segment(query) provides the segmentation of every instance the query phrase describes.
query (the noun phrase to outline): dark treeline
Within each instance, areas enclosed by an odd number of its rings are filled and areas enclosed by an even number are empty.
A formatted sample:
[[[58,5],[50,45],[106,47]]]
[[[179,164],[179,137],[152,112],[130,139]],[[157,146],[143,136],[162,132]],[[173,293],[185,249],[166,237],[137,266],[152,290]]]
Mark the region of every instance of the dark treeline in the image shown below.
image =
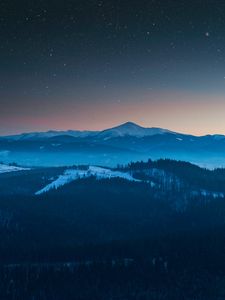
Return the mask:
[[[11,262],[41,260],[62,260],[68,255],[69,259],[77,246],[89,243],[99,244],[119,240],[128,240],[153,237],[160,235],[181,232],[189,230],[196,232],[207,229],[215,230],[224,225],[225,207],[224,198],[215,198],[208,196],[193,195],[186,192],[186,188],[162,190],[157,186],[152,187],[147,183],[133,183],[122,179],[104,180],[99,181],[94,178],[87,178],[75,181],[64,187],[39,196],[29,195],[18,195],[14,197],[10,195],[2,195],[0,199],[0,231],[1,235],[0,246],[0,262]],[[63,253],[67,253],[64,258]]]
[[[206,188],[210,190],[221,191],[225,191],[225,169],[219,168],[211,170],[197,166],[188,162],[172,160],[170,159],[160,159],[154,161],[150,159],[146,162],[141,161],[139,162],[132,162],[126,166],[120,166],[121,169],[136,171],[144,170],[153,168],[166,171],[177,176],[182,180],[183,180],[189,184],[189,186]]]
[[[150,160],[146,163],[132,163],[122,170],[129,170],[133,175],[145,178],[144,182],[133,182],[118,178],[101,180],[91,177],[74,181],[56,190],[37,196],[33,192],[44,185],[48,177],[56,177],[65,170],[36,170],[19,174],[1,176],[0,212],[0,299],[9,300],[84,299],[133,299],[148,300],[152,299],[217,300],[225,299],[225,197],[198,193],[199,189],[203,188],[208,191],[223,191],[222,187],[224,169],[209,171],[187,163],[162,160],[154,162]],[[221,181],[217,190],[215,184],[220,177]],[[13,193],[8,193],[11,184]],[[149,183],[154,180],[154,184]]]
[[[141,299],[145,300],[156,299],[191,299],[211,300],[224,299],[225,293],[224,285],[225,279],[224,241],[219,236],[219,230],[216,235],[210,234],[193,235],[186,234],[185,239],[180,236],[163,236],[157,239],[128,242],[115,242],[111,244],[94,246],[86,249],[89,257],[92,250],[93,259],[82,259],[65,263],[28,263],[15,265],[11,264],[0,267],[0,299],[58,299]]]

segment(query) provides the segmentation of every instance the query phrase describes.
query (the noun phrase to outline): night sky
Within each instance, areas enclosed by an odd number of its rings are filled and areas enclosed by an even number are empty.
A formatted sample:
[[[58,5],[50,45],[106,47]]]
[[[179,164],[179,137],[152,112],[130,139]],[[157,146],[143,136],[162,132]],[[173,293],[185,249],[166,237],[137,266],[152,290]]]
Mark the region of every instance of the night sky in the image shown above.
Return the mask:
[[[74,1],[42,0],[16,1],[0,0],[0,135],[28,131],[36,131],[52,129],[101,129],[128,121],[132,121],[148,127],[155,126],[198,135],[208,133],[225,133],[225,1],[171,0],[117,0],[113,1],[101,0]]]

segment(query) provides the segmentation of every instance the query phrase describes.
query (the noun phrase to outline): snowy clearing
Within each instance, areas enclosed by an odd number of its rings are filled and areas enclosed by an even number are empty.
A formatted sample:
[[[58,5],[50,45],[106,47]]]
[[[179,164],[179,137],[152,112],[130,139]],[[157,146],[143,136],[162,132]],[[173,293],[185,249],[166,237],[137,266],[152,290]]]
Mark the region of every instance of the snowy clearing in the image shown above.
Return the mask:
[[[4,173],[13,172],[26,170],[30,170],[30,168],[24,168],[15,166],[11,166],[2,164],[0,164],[0,174]]]
[[[141,182],[142,181],[134,178],[128,173],[121,172],[99,167],[91,166],[86,170],[70,169],[69,169],[65,171],[63,175],[61,175],[55,180],[46,186],[42,189],[36,192],[35,195],[39,195],[43,193],[45,193],[52,189],[58,189],[58,188],[75,180],[82,178],[87,178],[92,176],[96,177],[97,180],[103,179],[118,178],[122,178],[126,180],[131,181]]]

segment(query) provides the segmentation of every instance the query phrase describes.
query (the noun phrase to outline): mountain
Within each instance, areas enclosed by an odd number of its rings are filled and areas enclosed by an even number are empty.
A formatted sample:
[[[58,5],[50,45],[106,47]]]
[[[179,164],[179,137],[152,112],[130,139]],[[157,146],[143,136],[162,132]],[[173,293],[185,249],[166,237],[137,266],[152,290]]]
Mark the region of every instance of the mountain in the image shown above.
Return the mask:
[[[167,133],[173,133],[173,132],[166,129],[151,127],[153,128],[145,128],[138,125],[132,122],[127,122],[123,124],[109,129],[104,130],[98,134],[98,136],[105,137],[117,137],[132,136],[139,137],[150,136]]]
[[[132,136],[141,137],[167,133],[176,133],[166,129],[151,127],[153,128],[148,128],[142,127],[132,122],[127,122],[118,126],[100,131],[86,131],[88,130],[82,131],[77,130],[57,131],[53,131],[53,130],[45,132],[38,132],[24,133],[16,135],[5,136],[0,138],[5,138],[9,140],[21,141],[22,140],[38,140],[51,138],[59,136],[69,136],[82,138],[91,137],[115,137]]]
[[[38,132],[24,133],[16,135],[4,136],[3,138],[10,140],[18,141],[25,140],[39,140],[51,138],[59,136],[64,136],[81,137],[85,137],[94,135],[98,132],[94,131],[83,131],[73,130],[61,131],[57,131],[49,130],[51,131],[43,132]]]
[[[100,131],[79,131],[73,130],[26,133],[19,135],[0,137],[0,161],[7,163],[15,162],[21,165],[30,166],[58,166],[78,164],[87,164],[111,166],[129,163],[129,161],[165,158],[175,159],[188,161],[202,166],[211,168],[225,166],[225,136],[221,135],[212,135],[198,136],[183,134],[160,128],[145,128],[131,122],[127,122],[118,126]]]

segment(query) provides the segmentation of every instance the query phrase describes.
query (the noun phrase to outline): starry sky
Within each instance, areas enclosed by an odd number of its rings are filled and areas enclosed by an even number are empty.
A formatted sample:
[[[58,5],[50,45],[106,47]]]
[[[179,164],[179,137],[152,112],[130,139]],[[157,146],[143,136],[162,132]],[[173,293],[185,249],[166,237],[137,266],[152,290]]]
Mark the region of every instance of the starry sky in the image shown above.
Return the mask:
[[[102,129],[128,121],[132,121],[146,127],[157,126],[181,132],[199,135],[210,133],[225,133],[225,1],[211,0],[137,0],[63,0],[45,0],[13,1],[0,0],[0,134],[6,134],[54,129]]]

